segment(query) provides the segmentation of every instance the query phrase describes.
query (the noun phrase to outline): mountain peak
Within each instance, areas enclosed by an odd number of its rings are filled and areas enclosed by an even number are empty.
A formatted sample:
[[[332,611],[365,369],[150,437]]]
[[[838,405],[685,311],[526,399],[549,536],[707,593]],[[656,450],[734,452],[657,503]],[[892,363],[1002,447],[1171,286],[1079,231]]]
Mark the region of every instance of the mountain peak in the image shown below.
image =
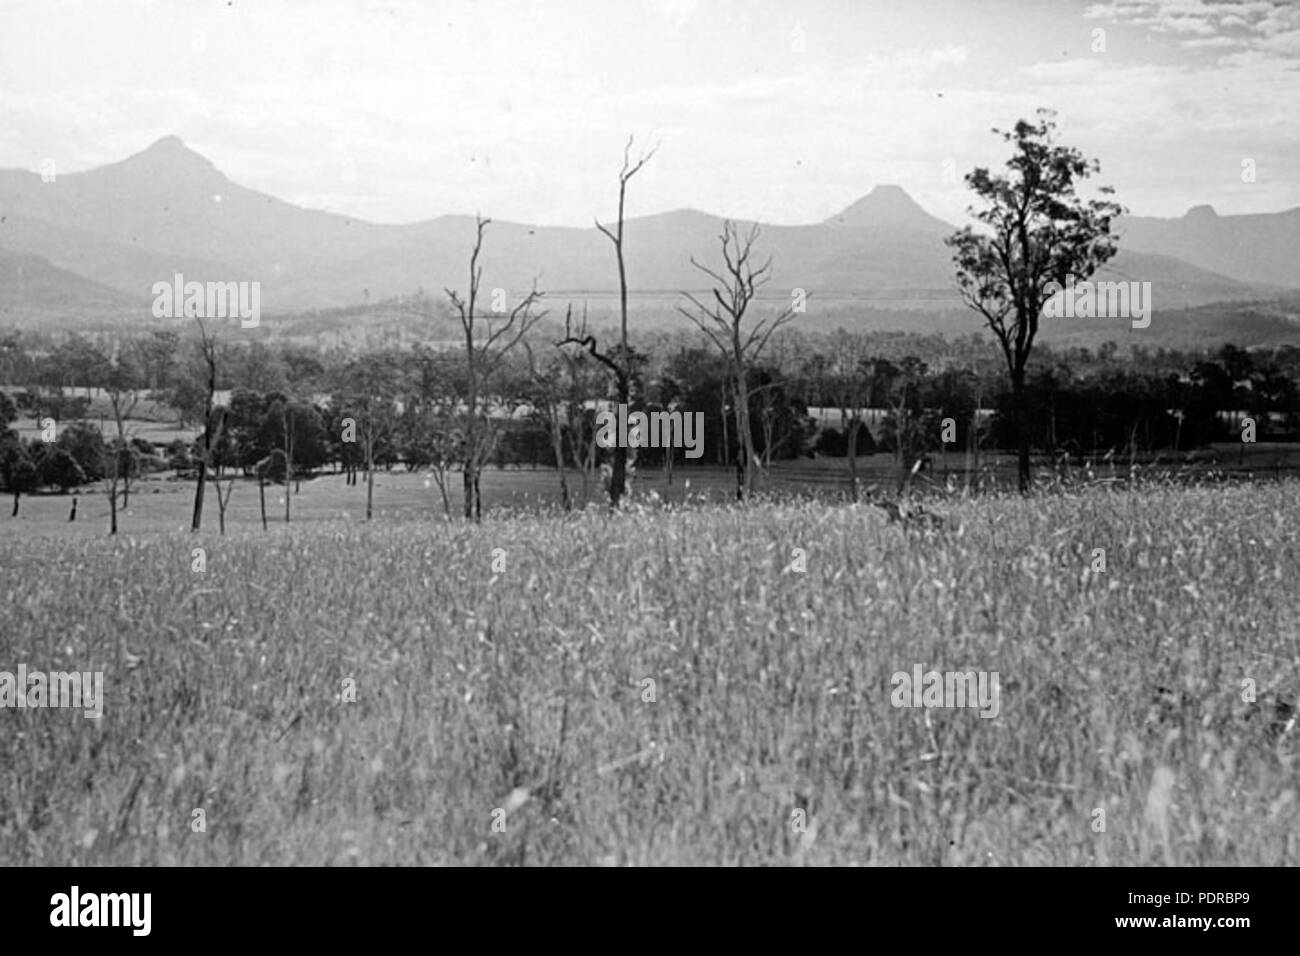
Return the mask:
[[[144,150],[115,165],[121,168],[138,169],[153,174],[160,174],[211,177],[216,176],[224,179],[210,160],[188,147],[178,135],[167,135],[157,140]]]
[[[188,150],[184,142],[178,135],[170,134],[159,139],[148,148],[145,152],[171,150]]]
[[[903,228],[930,232],[941,231],[951,231],[952,227],[926,212],[901,186],[894,184],[882,184],[876,186],[867,194],[839,213],[825,220],[827,225],[856,227]]]

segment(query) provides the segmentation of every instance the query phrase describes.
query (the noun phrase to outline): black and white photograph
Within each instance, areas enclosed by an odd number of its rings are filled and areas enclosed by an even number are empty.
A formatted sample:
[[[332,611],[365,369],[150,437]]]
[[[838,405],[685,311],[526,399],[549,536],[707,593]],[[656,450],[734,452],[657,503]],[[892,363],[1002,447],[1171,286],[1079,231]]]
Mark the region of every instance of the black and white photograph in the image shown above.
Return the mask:
[[[1166,927],[1240,946],[1259,901],[1232,872],[1300,864],[1300,2],[1263,0],[0,0],[0,861],[7,882],[45,886],[20,920],[85,940],[148,937],[171,909],[159,894],[205,878],[238,892],[241,871],[388,870],[408,886],[446,867],[943,869],[1021,872],[1051,868],[1078,882],[1071,913],[1118,937]]]

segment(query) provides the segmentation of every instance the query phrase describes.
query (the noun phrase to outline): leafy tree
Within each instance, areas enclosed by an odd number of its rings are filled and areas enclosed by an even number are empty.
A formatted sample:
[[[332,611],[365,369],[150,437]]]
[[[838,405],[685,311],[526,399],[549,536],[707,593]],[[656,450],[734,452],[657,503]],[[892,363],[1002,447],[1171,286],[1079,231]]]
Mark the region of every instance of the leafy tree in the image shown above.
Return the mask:
[[[716,462],[724,466],[730,463],[735,436],[729,433],[728,419],[731,408],[731,377],[726,359],[720,354],[697,347],[681,350],[668,361],[665,373],[682,384],[678,400],[681,408],[692,413],[704,412],[705,434],[721,437],[711,443],[717,448]]]
[[[196,461],[189,444],[178,438],[167,445],[167,456],[168,466],[176,472],[178,476],[188,476],[195,470]]]
[[[3,463],[3,475],[5,487],[13,496],[13,505],[10,517],[17,517],[19,513],[20,497],[23,493],[32,493],[40,487],[40,473],[38,467],[26,453],[20,450],[18,454],[14,455]]]
[[[1026,370],[1044,304],[1073,278],[1083,282],[1116,253],[1116,239],[1109,234],[1112,220],[1123,212],[1122,206],[1107,200],[1084,201],[1075,194],[1075,183],[1100,170],[1097,161],[1087,161],[1079,150],[1054,144],[1055,124],[1052,111],[1039,110],[1037,123],[1020,120],[1012,132],[994,131],[1015,148],[1004,175],[994,175],[981,166],[965,176],[965,183],[987,204],[985,209],[969,211],[982,224],[981,232],[968,225],[946,240],[953,249],[959,290],[966,304],[984,317],[1002,349],[1010,379],[1017,437],[1019,488],[1024,493],[1030,488],[1029,431],[1024,427]],[[1102,186],[1100,193],[1108,196],[1114,190]]]
[[[176,357],[180,343],[180,337],[177,332],[170,330],[158,330],[145,337],[136,338],[130,342],[135,364],[139,369],[144,387],[151,390],[165,389],[174,380]]]
[[[221,360],[232,388],[241,388],[260,393],[289,390],[291,384],[284,362],[263,344],[254,340],[245,347],[230,349]]]
[[[86,477],[86,482],[94,482],[104,479],[104,441],[101,433],[96,426],[78,422],[69,425],[61,429],[57,437],[56,446],[67,451],[74,459]]]
[[[263,432],[263,421],[268,402],[261,393],[239,387],[232,392],[226,415],[224,432],[229,441],[218,452],[220,463],[229,466],[238,466],[248,470],[256,462],[266,457],[272,448],[271,439]]]
[[[42,456],[39,464],[40,484],[57,487],[64,493],[87,483],[87,476],[77,461],[66,449],[52,446]]]

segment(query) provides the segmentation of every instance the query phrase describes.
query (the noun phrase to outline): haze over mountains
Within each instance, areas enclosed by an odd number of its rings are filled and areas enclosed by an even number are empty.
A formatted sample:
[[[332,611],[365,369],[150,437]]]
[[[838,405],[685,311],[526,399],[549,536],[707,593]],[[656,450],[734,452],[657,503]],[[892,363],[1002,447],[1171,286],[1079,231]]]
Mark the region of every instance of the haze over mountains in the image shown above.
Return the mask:
[[[167,137],[125,161],[45,182],[34,171],[0,170],[0,321],[37,318],[65,326],[87,316],[147,317],[152,284],[182,273],[188,281],[261,281],[264,315],[359,304],[412,293],[464,287],[474,232],[473,216],[450,215],[412,224],[388,225],[302,208],[235,184],[177,137]],[[931,299],[941,309],[956,306],[950,253],[942,241],[955,227],[928,214],[899,186],[880,186],[822,224],[762,227],[760,255],[774,258],[770,293],[805,288],[817,299]],[[1221,216],[1200,205],[1179,219],[1127,218],[1119,225],[1121,252],[1101,278],[1151,281],[1157,309],[1276,297],[1282,289],[1299,289],[1300,208],[1267,215]],[[487,231],[483,258],[485,287],[521,294],[536,283],[554,301],[617,289],[612,247],[594,228],[549,227],[494,221]],[[716,266],[721,218],[703,212],[681,210],[632,220],[626,225],[629,278],[634,293],[666,293],[708,286],[688,257]]]

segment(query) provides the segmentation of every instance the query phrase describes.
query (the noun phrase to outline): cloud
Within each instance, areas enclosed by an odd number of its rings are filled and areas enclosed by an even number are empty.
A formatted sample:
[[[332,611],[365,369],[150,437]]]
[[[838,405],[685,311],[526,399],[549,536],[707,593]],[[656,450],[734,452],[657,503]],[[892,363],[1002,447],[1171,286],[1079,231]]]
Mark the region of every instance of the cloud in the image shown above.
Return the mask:
[[[1300,29],[1300,8],[1289,0],[1240,2],[1225,0],[1116,0],[1108,3],[1094,3],[1085,9],[1085,19],[1104,20],[1148,28],[1159,33],[1194,34],[1180,43],[1190,49],[1226,47],[1229,43],[1207,42],[1209,38],[1231,33],[1230,39],[1250,47],[1294,52],[1294,44],[1288,39],[1269,48],[1269,39],[1278,36],[1285,37]]]
[[[1182,45],[1190,49],[1209,49],[1234,48],[1242,46],[1246,42],[1239,38],[1220,36],[1212,36],[1214,37],[1196,38],[1185,41]]]

